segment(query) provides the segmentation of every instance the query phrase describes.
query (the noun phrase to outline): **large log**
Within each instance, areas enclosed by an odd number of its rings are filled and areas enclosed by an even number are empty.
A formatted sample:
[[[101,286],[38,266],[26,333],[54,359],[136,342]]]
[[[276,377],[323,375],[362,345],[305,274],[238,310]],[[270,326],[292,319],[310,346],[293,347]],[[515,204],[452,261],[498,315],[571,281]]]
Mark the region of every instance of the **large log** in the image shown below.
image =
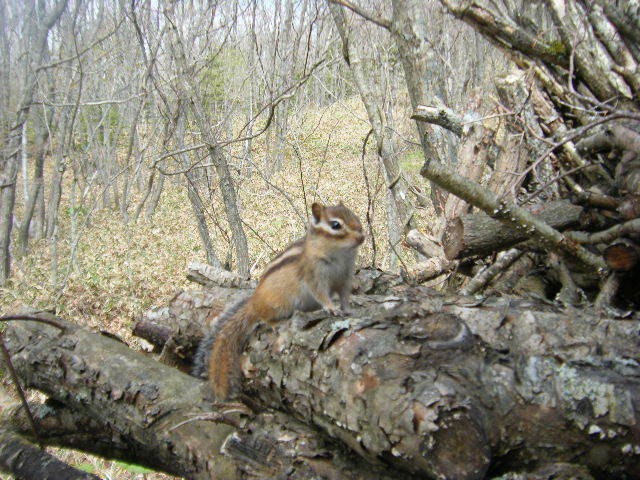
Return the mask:
[[[346,318],[328,318],[322,313],[300,314],[274,328],[261,327],[252,338],[244,358],[244,398],[256,408],[283,408],[305,422],[323,429],[331,436],[340,439],[363,457],[428,478],[482,478],[488,468],[497,471],[550,462],[573,462],[588,467],[596,476],[610,478],[640,478],[640,356],[640,321],[601,318],[583,310],[568,309],[522,300],[491,298],[479,302],[468,297],[444,296],[425,288],[397,288],[389,295],[356,297],[357,308]]]
[[[264,412],[245,420],[246,406],[228,405],[213,409],[204,383],[130,349],[123,343],[70,323],[58,320],[65,328],[64,332],[40,323],[24,322],[10,324],[6,331],[7,344],[15,367],[26,386],[40,390],[65,407],[59,408],[37,408],[34,413],[43,433],[41,437],[45,443],[76,448],[114,458],[123,458],[182,477],[195,480],[255,478],[280,478],[301,479],[326,477],[335,478],[389,480],[393,478],[380,467],[355,458],[314,430],[278,412]],[[67,442],[61,432],[76,430]],[[22,435],[28,435],[29,431],[23,428]]]
[[[464,258],[475,255],[485,255],[507,249],[531,237],[531,232],[515,229],[485,214],[469,214],[449,220],[445,228],[442,241],[446,257],[451,260]],[[536,216],[555,229],[561,230],[574,226],[579,225],[584,211],[582,207],[574,205],[567,201],[555,201],[548,204]]]

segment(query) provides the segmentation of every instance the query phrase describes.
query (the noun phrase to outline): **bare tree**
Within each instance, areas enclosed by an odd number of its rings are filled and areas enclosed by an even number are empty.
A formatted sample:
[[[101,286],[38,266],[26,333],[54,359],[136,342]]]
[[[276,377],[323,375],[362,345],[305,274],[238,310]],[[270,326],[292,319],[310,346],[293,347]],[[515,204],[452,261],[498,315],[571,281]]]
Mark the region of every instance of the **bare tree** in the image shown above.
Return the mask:
[[[0,222],[0,283],[6,282],[10,274],[10,254],[11,233],[13,225],[13,213],[16,191],[16,182],[18,167],[18,160],[20,156],[22,128],[28,117],[38,82],[37,73],[46,56],[47,38],[50,30],[60,17],[68,4],[66,0],[57,1],[47,12],[44,1],[40,0],[36,3],[32,2],[25,7],[32,10],[31,14],[24,17],[28,19],[26,26],[25,50],[28,54],[29,62],[24,71],[22,82],[24,89],[21,93],[21,99],[12,116],[8,117],[3,123],[10,126],[8,131],[4,135],[2,148],[3,186],[1,195]]]

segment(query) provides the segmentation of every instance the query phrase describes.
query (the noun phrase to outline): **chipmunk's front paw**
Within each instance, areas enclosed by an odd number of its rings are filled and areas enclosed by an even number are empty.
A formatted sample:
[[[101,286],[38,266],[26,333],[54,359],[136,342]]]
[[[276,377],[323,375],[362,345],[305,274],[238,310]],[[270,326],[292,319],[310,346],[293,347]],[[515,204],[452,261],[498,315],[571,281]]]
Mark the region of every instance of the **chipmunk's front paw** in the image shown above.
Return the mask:
[[[325,307],[323,310],[328,314],[332,316],[337,316],[339,317],[346,316],[346,312],[334,306],[332,307]]]

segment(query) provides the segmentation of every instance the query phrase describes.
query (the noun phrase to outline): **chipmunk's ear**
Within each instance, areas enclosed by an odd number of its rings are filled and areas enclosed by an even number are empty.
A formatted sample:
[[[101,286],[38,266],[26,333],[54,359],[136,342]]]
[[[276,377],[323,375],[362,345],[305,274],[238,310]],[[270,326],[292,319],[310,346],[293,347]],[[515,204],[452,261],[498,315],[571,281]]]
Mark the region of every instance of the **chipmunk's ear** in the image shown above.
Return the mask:
[[[311,207],[314,223],[319,223],[323,212],[324,208],[321,204],[317,203],[313,203]]]
[[[340,199],[338,205],[339,206],[343,206],[344,208],[344,204],[342,200],[343,199]]]

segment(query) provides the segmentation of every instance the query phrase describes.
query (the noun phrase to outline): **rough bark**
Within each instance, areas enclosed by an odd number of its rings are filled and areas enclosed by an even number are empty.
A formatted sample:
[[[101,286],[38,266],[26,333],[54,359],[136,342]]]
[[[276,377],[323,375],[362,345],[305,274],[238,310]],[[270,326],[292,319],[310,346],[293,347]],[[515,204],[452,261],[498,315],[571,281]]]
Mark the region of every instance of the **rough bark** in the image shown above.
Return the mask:
[[[530,232],[522,229],[515,229],[485,214],[471,214],[460,217],[456,217],[448,222],[443,233],[443,242],[445,254],[448,259],[460,259],[475,255],[484,255],[506,249],[530,237]],[[557,201],[549,204],[536,216],[541,220],[554,228],[561,230],[579,225],[584,211],[582,207],[574,205],[567,201]]]
[[[636,478],[640,473],[638,458],[640,381],[637,366],[639,321],[602,318],[584,310],[559,308],[526,300],[494,298],[473,301],[468,297],[444,296],[425,288],[395,288],[393,294],[356,297],[357,308],[346,318],[328,318],[320,312],[297,316],[273,329],[261,327],[251,340],[243,362],[245,399],[254,405],[284,408],[306,423],[322,428],[331,436],[342,440],[362,456],[417,475],[442,478],[483,478],[484,473],[548,462],[572,462],[586,466],[598,477]],[[173,313],[161,320],[172,326],[178,316],[188,323],[188,312],[173,304]],[[180,344],[178,331],[171,340]],[[184,306],[189,295],[185,292],[181,301]],[[228,289],[227,298],[236,292]]]
[[[128,449],[139,463],[190,479],[276,478],[285,474],[287,478],[300,479],[322,476],[357,479],[370,478],[383,480],[392,478],[379,466],[373,466],[345,453],[344,449],[326,441],[324,436],[278,412],[267,412],[255,416],[245,422],[243,415],[250,412],[246,407],[231,404],[219,405],[219,410],[213,410],[204,383],[131,350],[123,343],[58,319],[67,329],[62,333],[49,326],[31,322],[13,323],[7,330],[7,340],[15,367],[28,387],[37,388],[76,412],[75,424],[92,421],[95,435],[88,435],[83,442],[76,437],[75,446],[96,453],[109,454],[111,447],[116,457]],[[65,431],[70,424],[53,421]],[[105,431],[115,437],[111,443]]]

